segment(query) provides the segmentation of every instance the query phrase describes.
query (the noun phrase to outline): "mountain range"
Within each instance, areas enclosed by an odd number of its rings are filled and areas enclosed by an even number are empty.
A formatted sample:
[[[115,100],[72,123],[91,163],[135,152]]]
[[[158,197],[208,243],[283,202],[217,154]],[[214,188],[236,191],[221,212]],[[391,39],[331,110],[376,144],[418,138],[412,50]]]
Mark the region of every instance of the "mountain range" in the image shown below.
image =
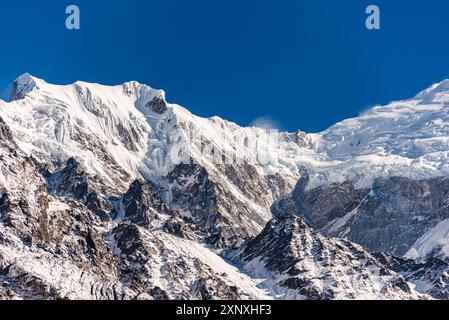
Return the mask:
[[[181,106],[167,102],[164,92],[136,82],[110,86],[81,82],[68,85],[54,85],[27,74],[15,79],[9,102],[0,101],[0,299],[232,299],[449,299],[449,80],[433,85],[412,98],[372,108],[355,118],[340,122],[320,133],[309,134],[301,131],[291,133],[255,127],[243,127],[218,117],[204,118],[196,116]]]

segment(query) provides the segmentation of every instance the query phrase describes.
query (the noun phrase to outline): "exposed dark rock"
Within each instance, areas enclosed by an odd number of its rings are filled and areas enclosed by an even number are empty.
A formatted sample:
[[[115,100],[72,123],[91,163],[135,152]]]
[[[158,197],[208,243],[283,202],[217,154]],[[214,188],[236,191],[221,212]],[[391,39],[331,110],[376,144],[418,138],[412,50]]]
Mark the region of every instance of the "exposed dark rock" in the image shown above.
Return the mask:
[[[269,222],[261,234],[246,243],[241,250],[238,259],[242,259],[248,266],[248,272],[254,276],[258,276],[257,271],[252,270],[253,263],[261,265],[272,273],[272,277],[278,287],[293,291],[284,293],[290,297],[298,295],[305,299],[314,300],[343,299],[351,299],[359,295],[361,289],[366,297],[376,298],[393,296],[407,298],[418,298],[409,285],[426,277],[416,274],[417,270],[423,271],[425,267],[412,261],[391,256],[387,254],[372,254],[362,248],[346,240],[326,238],[314,231],[299,217],[284,215]],[[440,278],[440,268],[435,265],[429,267],[428,272],[433,275],[427,279],[429,284],[433,282],[433,289],[425,293],[448,298],[447,291],[441,289],[436,283]],[[430,293],[434,289],[437,293]]]
[[[211,173],[198,164],[180,164],[165,178],[170,185],[170,192],[174,206],[183,212],[187,212],[191,215],[193,220],[204,233],[204,238],[211,244],[218,247],[226,247],[234,245],[249,237],[255,236],[265,225],[271,214],[268,209],[275,193],[283,193],[284,186],[279,178],[274,176],[267,180],[260,175],[253,166],[248,165],[224,166],[220,167],[224,174],[242,194],[240,198],[235,196],[224,182],[216,173]],[[257,211],[241,199],[246,196],[248,202],[254,202],[263,207],[267,207],[266,216],[262,216],[260,211]]]
[[[238,300],[240,297],[238,290],[238,288],[234,286],[230,287],[223,282],[217,279],[200,278],[193,284],[192,288],[193,294],[197,299],[204,300],[213,300],[217,296],[227,296],[227,299],[232,300]]]
[[[149,291],[150,295],[155,299],[153,300],[169,300],[169,297],[166,292],[159,287],[155,286],[157,287],[155,287]]]
[[[107,221],[111,219],[110,214],[113,208],[112,205],[100,194],[104,194],[108,191],[100,181],[86,172],[85,168],[73,158],[69,158],[65,167],[60,171],[47,175],[47,181],[48,181],[51,194],[58,196],[68,197],[77,200],[86,205],[89,209],[97,214],[103,221]]]
[[[174,216],[165,222],[163,229],[166,233],[172,234],[181,238],[191,240],[197,240],[200,238],[197,233],[198,229],[194,223],[188,219],[184,219],[178,216]]]
[[[163,94],[160,94],[151,101],[146,104],[146,107],[151,109],[154,112],[159,114],[163,114],[168,108],[167,103]]]
[[[38,85],[35,80],[35,79],[30,76],[32,75],[27,74],[23,74],[13,82],[13,86],[9,99],[9,101],[21,100],[22,99],[30,92],[36,87],[38,87]]]
[[[140,292],[139,298],[146,294],[154,299],[238,299],[242,297],[240,290],[228,284],[218,275],[206,264],[193,256],[187,251],[179,251],[179,248],[167,246],[165,242],[174,240],[162,232],[153,232],[139,226],[123,224],[113,230],[111,235],[117,248],[116,261],[119,267],[121,282],[136,292]],[[158,281],[156,275],[162,272],[164,280],[167,284],[167,289],[163,289],[153,281]]]
[[[370,189],[357,189],[349,182],[322,186],[311,190],[306,190],[308,179],[302,178],[290,196],[280,201],[273,206],[274,214],[292,213],[305,218],[310,225],[320,230],[326,235],[338,237],[344,237],[373,251],[384,251],[399,255],[405,254],[416,241],[427,231],[443,220],[449,219],[449,207],[447,203],[449,196],[449,179],[433,179],[418,181],[400,177],[394,177],[387,179],[377,179]]]
[[[143,226],[149,226],[152,218],[157,218],[158,214],[173,215],[174,213],[150,186],[150,185],[144,182],[136,180],[131,185],[129,189],[122,199],[124,213],[126,218],[133,223]]]

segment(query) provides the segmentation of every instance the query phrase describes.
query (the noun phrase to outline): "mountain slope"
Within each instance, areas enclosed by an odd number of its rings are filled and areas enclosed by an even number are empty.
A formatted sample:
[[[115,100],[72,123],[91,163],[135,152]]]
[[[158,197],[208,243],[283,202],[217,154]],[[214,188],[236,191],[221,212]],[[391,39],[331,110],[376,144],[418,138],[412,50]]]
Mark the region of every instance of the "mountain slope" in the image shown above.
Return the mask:
[[[314,300],[329,299],[416,299],[421,296],[412,289],[402,276],[391,271],[374,257],[360,247],[344,240],[327,239],[316,233],[297,217],[284,217],[271,221],[260,235],[246,245],[241,252],[241,259],[245,262],[244,270],[251,272],[253,276],[267,278],[267,285],[275,286],[275,291],[282,297],[286,298]]]
[[[96,219],[84,206],[62,199],[56,199],[48,195],[46,181],[38,171],[32,160],[25,155],[15,143],[6,124],[0,120],[0,154],[1,158],[0,187],[1,196],[0,221],[0,298],[46,299],[51,297],[55,298],[65,296],[73,298],[86,298],[92,284],[107,282],[111,271],[107,263],[108,254],[99,238],[99,232],[95,228]]]
[[[309,224],[330,236],[343,237],[362,245],[370,250],[385,251],[399,255],[406,254],[418,239],[449,217],[448,204],[449,200],[448,189],[448,125],[449,121],[448,104],[449,81],[443,81],[422,92],[413,98],[370,109],[358,117],[340,122],[320,134],[315,149],[326,160],[314,165],[305,165],[300,180],[292,193],[275,204],[272,209],[277,213],[289,212],[304,217]]]
[[[326,300],[335,299],[425,299],[431,298],[448,299],[449,282],[447,277],[448,267],[447,263],[436,259],[426,264],[422,264],[381,253],[370,253],[360,246],[345,240],[324,237],[312,229],[298,217],[285,215],[269,222],[264,230],[255,238],[249,241],[236,253],[232,253],[233,258],[242,265],[242,269],[253,277],[266,279],[260,284],[279,298],[288,299]]]
[[[241,273],[213,252],[202,245],[185,238],[185,234],[175,227],[181,223],[174,212],[169,210],[150,187],[138,182],[134,182],[122,200],[125,216],[112,222],[102,220],[100,216],[78,201],[67,198],[48,195],[45,179],[31,160],[17,147],[6,125],[0,119],[0,154],[2,161],[0,176],[1,203],[0,210],[0,299],[197,299],[270,299],[270,295],[257,287],[258,282]],[[139,218],[150,213],[151,225],[147,225],[139,219],[133,219],[134,215]],[[73,184],[59,184],[59,188],[68,187],[63,194],[68,194]],[[137,204],[143,205],[142,210],[130,209]]]

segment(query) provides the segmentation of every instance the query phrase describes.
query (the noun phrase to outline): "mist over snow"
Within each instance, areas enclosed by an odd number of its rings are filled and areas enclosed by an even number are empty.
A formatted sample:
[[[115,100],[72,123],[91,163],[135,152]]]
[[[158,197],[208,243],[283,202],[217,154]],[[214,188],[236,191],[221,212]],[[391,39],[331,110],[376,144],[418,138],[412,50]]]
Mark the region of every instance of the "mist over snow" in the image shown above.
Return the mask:
[[[269,116],[261,116],[252,121],[249,125],[249,126],[256,127],[269,130],[277,130],[282,131],[282,127],[280,123],[276,120]]]

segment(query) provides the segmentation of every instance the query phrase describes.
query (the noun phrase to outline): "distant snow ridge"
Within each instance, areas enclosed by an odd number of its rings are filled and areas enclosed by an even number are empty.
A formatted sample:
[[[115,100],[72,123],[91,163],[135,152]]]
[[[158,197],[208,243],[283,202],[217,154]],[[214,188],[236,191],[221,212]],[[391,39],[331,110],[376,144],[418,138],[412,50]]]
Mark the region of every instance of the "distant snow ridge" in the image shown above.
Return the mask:
[[[392,103],[386,106],[372,108],[357,118],[346,120],[335,125],[322,133],[318,151],[326,154],[327,159],[335,161],[331,168],[333,173],[338,171],[341,179],[348,178],[355,182],[360,188],[370,186],[375,178],[379,177],[402,176],[414,179],[426,179],[448,175],[448,160],[449,140],[447,123],[449,118],[447,110],[449,95],[448,81],[443,81],[411,99]],[[339,180],[331,178],[331,181]]]

